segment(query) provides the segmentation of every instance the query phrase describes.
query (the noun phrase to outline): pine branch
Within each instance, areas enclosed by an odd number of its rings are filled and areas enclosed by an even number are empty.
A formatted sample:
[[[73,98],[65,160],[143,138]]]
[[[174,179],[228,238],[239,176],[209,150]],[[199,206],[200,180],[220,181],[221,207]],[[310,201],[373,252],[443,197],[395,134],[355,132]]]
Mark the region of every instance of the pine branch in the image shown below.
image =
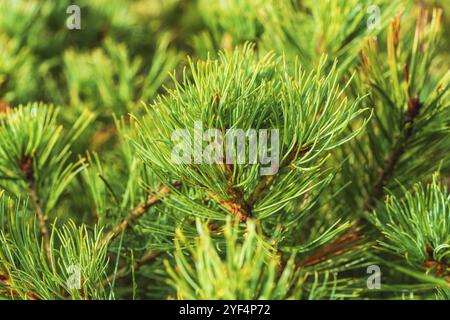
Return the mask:
[[[171,263],[165,261],[167,272],[171,278],[170,285],[177,290],[177,296],[186,299],[268,299],[272,300],[283,299],[327,299],[338,294],[335,282],[329,280],[327,276],[323,276],[316,272],[315,277],[309,277],[307,269],[295,267],[295,257],[291,256],[287,261],[281,261],[281,255],[277,254],[264,238],[260,237],[258,226],[252,218],[247,221],[245,232],[245,237],[242,237],[242,229],[235,223],[231,217],[227,217],[223,235],[225,242],[216,242],[207,224],[196,221],[198,236],[193,243],[178,229],[175,241],[175,258]],[[319,278],[321,279],[322,290],[314,290]],[[209,272],[204,272],[205,268]]]
[[[227,190],[228,196],[229,194],[229,199],[225,200],[220,197],[220,196],[209,190],[207,191],[208,195],[212,198],[222,206],[234,216],[238,218],[240,222],[245,222],[251,215],[252,211],[252,207],[251,202],[245,201],[243,193],[238,189],[232,186],[232,181],[228,180],[227,182],[229,186]],[[230,164],[214,164],[217,169],[224,171],[232,177],[233,166]]]
[[[444,279],[450,284],[450,266],[448,262],[448,256],[450,252],[449,240],[450,204],[450,196],[445,185],[440,183],[439,176],[435,174],[432,182],[425,187],[421,184],[416,184],[411,192],[405,189],[401,199],[391,194],[385,200],[385,208],[374,211],[371,220],[382,233],[386,235],[385,240],[380,242],[387,251],[407,261],[409,265],[422,273],[431,274]]]
[[[34,210],[37,215],[41,233],[43,237],[46,253],[47,258],[50,263],[51,257],[50,237],[46,219],[45,214],[40,204],[40,201],[36,191],[34,174],[33,169],[33,158],[25,156],[19,160],[19,166],[22,172],[24,178],[28,184],[28,194],[32,204]]]
[[[36,11],[39,0],[23,1],[12,7],[9,0],[0,0],[0,162],[0,300],[93,299],[122,298],[128,296],[167,298],[168,292],[176,292],[176,299],[324,299],[381,298],[450,299],[450,199],[446,187],[450,170],[448,45],[444,42],[449,23],[443,12],[450,7],[441,0],[430,6],[415,0],[339,1],[277,1],[241,0],[206,0],[159,6],[158,13],[143,11],[140,2],[119,0],[106,12],[102,0],[92,0],[83,37],[68,37],[66,32],[52,45],[31,40],[55,34],[53,19],[70,1],[47,5],[45,12]],[[363,268],[372,263],[389,267],[389,272],[383,272],[383,290],[368,292]],[[426,188],[423,184],[436,169],[442,174]],[[228,142],[232,143],[234,163],[228,164]],[[233,137],[222,136],[232,129],[246,134]],[[96,212],[98,220],[94,222],[82,213]],[[142,191],[139,180],[156,187]],[[192,24],[193,11],[203,22]],[[62,109],[32,101],[68,106]],[[190,48],[186,66],[181,56]],[[265,130],[254,141],[253,131]],[[272,153],[277,129],[277,152]],[[118,258],[111,269],[109,257]],[[57,225],[50,218],[62,216]],[[435,5],[444,8],[424,12]],[[169,26],[161,34],[160,24]],[[139,269],[139,286],[134,282]],[[24,23],[14,23],[19,16]]]
[[[4,295],[13,296],[18,298],[22,298],[21,297],[20,293],[13,289],[12,290],[12,285],[9,278],[6,273],[4,273],[0,268],[0,295]],[[26,299],[31,300],[41,300],[41,298],[37,296],[38,295],[32,293],[28,293],[27,295],[26,293]],[[2,287],[7,288],[5,289],[1,289]]]
[[[433,249],[429,244],[426,249],[426,251],[429,257],[423,264],[424,267],[428,270],[435,270],[435,275],[438,277],[446,278],[447,281],[450,285],[450,271],[447,271],[447,269],[450,269],[450,263],[447,263],[444,258],[440,260],[436,260],[433,255]]]
[[[50,237],[46,219],[45,215],[40,205],[40,202],[35,189],[34,185],[30,185],[29,192],[30,199],[32,203],[34,209],[37,214],[40,228],[40,230],[44,239],[45,248],[46,252],[46,255],[50,263],[51,259],[51,254]]]
[[[386,160],[372,189],[372,193],[367,199],[363,207],[363,211],[368,211],[372,209],[376,202],[384,196],[384,188],[389,179],[394,175],[396,166],[405,150],[407,142],[411,138],[413,131],[413,122],[418,115],[420,110],[421,104],[416,96],[413,100],[409,99],[409,109],[405,116],[405,122],[402,130],[403,134],[394,144],[391,153]],[[365,238],[360,229],[366,224],[365,219],[360,217],[356,224],[340,237],[334,241],[321,248],[316,252],[304,259],[300,264],[305,266],[317,264],[331,257],[338,256],[348,251],[356,249],[360,240]]]
[[[317,264],[327,260],[331,258],[339,256],[347,252],[352,250],[356,250],[359,246],[361,240],[364,239],[364,235],[363,235],[357,231],[359,230],[355,227],[350,229],[345,233],[335,240],[328,244],[320,248],[316,252],[312,254],[303,259],[300,263],[301,266],[309,266]]]
[[[251,206],[244,201],[242,193],[234,188],[233,189],[229,189],[229,193],[231,198],[229,200],[225,200],[221,199],[218,195],[208,190],[208,194],[216,201],[227,210],[234,216],[238,218],[241,222],[245,222],[251,215]]]
[[[370,211],[374,208],[376,203],[384,197],[385,193],[385,187],[395,175],[399,163],[407,150],[408,144],[413,137],[415,126],[415,121],[418,117],[422,108],[422,104],[417,94],[411,99],[411,81],[409,73],[408,66],[406,63],[403,68],[405,81],[407,89],[406,93],[408,109],[403,115],[402,124],[397,137],[391,145],[391,149],[386,158],[368,194],[363,202],[362,207],[363,211]],[[331,243],[323,247],[319,251],[304,259],[303,264],[314,264],[325,260],[329,257],[339,255],[357,247],[357,243],[363,236],[360,229],[366,226],[366,219],[361,217],[352,228],[351,228],[339,238]],[[389,57],[389,61],[396,61],[396,55],[395,50],[398,45],[398,40],[399,18],[392,23],[389,43],[392,45],[388,49]],[[436,268],[436,272],[442,274],[445,266],[441,261],[436,261],[430,258],[424,264],[431,268]],[[394,82],[398,81],[396,77],[396,71],[391,71],[391,76]],[[348,243],[346,241],[350,241],[350,247],[343,249]],[[352,238],[355,239],[356,245],[353,244]],[[366,61],[364,60],[365,65],[368,66]]]
[[[368,197],[364,204],[363,209],[365,211],[371,210],[378,199],[379,201],[384,195],[384,188],[389,180],[395,173],[396,166],[406,149],[406,145],[412,136],[414,129],[414,121],[419,114],[422,104],[419,100],[418,96],[415,96],[413,100],[408,96],[408,104],[409,108],[404,117],[404,124],[401,130],[400,136],[394,144],[390,154],[384,164],[372,189],[372,193]],[[408,76],[406,76],[407,80]]]
[[[131,210],[128,216],[117,225],[108,233],[104,237],[104,241],[110,241],[114,239],[118,236],[129,227],[129,225],[140,218],[153,206],[157,204],[166,196],[170,193],[170,188],[165,185],[161,185],[157,191],[148,195],[147,199]],[[173,187],[178,187],[182,184],[176,181],[171,183]]]

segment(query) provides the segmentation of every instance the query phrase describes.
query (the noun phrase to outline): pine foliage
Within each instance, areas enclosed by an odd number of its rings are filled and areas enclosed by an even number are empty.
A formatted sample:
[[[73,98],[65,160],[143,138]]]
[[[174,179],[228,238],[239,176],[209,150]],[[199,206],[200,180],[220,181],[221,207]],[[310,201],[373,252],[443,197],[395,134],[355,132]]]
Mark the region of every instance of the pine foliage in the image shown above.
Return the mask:
[[[68,0],[2,0],[0,4],[0,299],[380,299],[450,299],[450,197],[448,191],[450,172],[450,68],[448,1],[378,0],[227,0],[79,0],[82,30],[69,30],[66,26]],[[242,160],[231,136],[224,134],[231,129],[241,130],[247,140]],[[380,286],[373,288],[369,279],[374,266],[381,270]],[[265,146],[251,140],[251,133],[270,142]],[[181,163],[174,162],[174,153],[181,155]],[[235,162],[227,162],[228,151]]]

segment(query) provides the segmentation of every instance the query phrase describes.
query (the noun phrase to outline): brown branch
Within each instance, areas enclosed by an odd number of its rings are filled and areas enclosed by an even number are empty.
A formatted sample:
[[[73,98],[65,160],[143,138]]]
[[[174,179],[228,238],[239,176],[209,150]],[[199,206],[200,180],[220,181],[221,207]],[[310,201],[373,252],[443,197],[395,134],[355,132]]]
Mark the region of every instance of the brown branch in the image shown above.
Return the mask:
[[[252,208],[244,199],[243,193],[238,189],[233,186],[233,164],[218,163],[214,163],[215,167],[220,171],[223,171],[227,176],[228,189],[227,192],[227,199],[223,199],[217,194],[209,190],[206,191],[208,195],[223,207],[229,212],[236,217],[241,221],[244,222],[251,216]]]
[[[156,193],[149,194],[146,200],[138,205],[138,206],[131,210],[130,214],[123,220],[112,230],[104,236],[103,241],[110,241],[114,239],[127,229],[129,225],[133,222],[137,220],[141,217],[154,205],[160,202],[163,197],[167,196],[170,192],[170,188],[165,185],[161,185]],[[133,265],[134,270],[139,270],[142,266],[151,261],[155,260],[163,252],[157,252],[149,251],[140,259],[135,261]],[[128,269],[127,267],[123,267],[116,273],[115,278],[116,279],[126,276]],[[109,276],[103,283],[104,286],[113,281],[112,276]],[[171,183],[175,187],[179,187],[182,183],[175,181]]]
[[[450,272],[447,271],[450,267],[448,264],[443,261],[437,261],[434,259],[429,259],[424,262],[423,266],[427,269],[433,269],[435,270],[435,274],[436,276],[441,278],[445,278],[448,283],[450,284]]]
[[[8,276],[0,270],[0,288],[2,287],[6,288],[0,290],[0,295],[5,295],[12,296],[20,298],[22,297],[20,293],[12,288],[12,285]],[[30,294],[25,294],[26,299],[33,300],[42,300],[38,296],[32,293]]]
[[[299,265],[305,266],[309,266],[314,265],[327,260],[333,257],[341,255],[345,253],[358,247],[359,243],[364,237],[359,231],[357,227],[355,226],[335,240],[329,244],[322,247],[315,253],[305,258]]]
[[[13,296],[18,298],[22,298],[22,297],[18,291],[12,289],[8,289],[6,290],[0,290],[0,295],[6,295]],[[25,294],[25,299],[32,300],[42,300],[41,298],[34,294]]]
[[[447,281],[450,285],[450,272],[446,270],[450,268],[450,267],[445,260],[445,257],[440,260],[442,261],[438,261],[434,258],[433,253],[433,249],[431,245],[427,245],[426,250],[428,254],[428,258],[423,264],[423,266],[427,269],[434,269],[436,277],[446,278]]]
[[[396,146],[386,160],[372,188],[371,195],[368,197],[363,206],[363,211],[367,211],[373,208],[377,200],[381,199],[384,194],[384,188],[388,180],[393,176],[395,169],[400,157],[403,152],[403,148],[399,141],[398,146]]]
[[[162,184],[156,192],[148,195],[147,199],[136,207],[132,209],[128,216],[124,219],[109,232],[105,235],[104,240],[106,241],[110,241],[115,238],[128,228],[129,225],[140,218],[154,205],[160,202],[163,197],[167,196],[170,192],[170,188]],[[176,187],[180,186],[180,182],[173,182],[172,185]]]
[[[371,194],[364,203],[363,208],[363,212],[372,209],[376,202],[384,196],[384,188],[388,181],[394,174],[397,165],[404,152],[406,144],[413,134],[413,123],[420,111],[421,105],[417,96],[412,100],[408,97],[408,104],[409,108],[405,115],[404,127],[402,128],[403,134],[394,144],[392,151],[386,160],[373,186]],[[301,263],[304,265],[313,265],[332,257],[340,255],[357,247],[359,242],[363,237],[359,229],[364,226],[365,222],[361,217],[355,225],[340,237],[331,243],[319,249],[320,250],[308,257]]]
[[[389,180],[394,175],[396,167],[405,150],[407,144],[413,133],[413,125],[414,121],[418,115],[422,105],[419,100],[418,96],[416,95],[413,100],[408,96],[408,110],[405,114],[405,120],[401,135],[394,144],[391,152],[384,164],[373,186],[371,193],[364,203],[363,207],[363,211],[371,210],[377,201],[383,197],[384,193],[384,188]],[[404,70],[407,70],[406,65]]]
[[[210,191],[206,192],[216,201],[228,211],[239,219],[240,221],[245,222],[251,215],[251,207],[244,200],[242,194],[238,193],[235,189],[230,189],[230,200],[225,200],[221,199],[218,195]]]
[[[112,230],[104,236],[103,241],[110,241],[114,239],[127,229],[129,225],[133,222],[137,220],[141,217],[153,206],[160,202],[163,197],[167,196],[170,192],[170,188],[165,185],[161,185],[157,192],[148,195],[147,199],[136,207],[132,209],[128,216],[123,220]],[[147,263],[156,259],[162,252],[153,253],[153,251],[149,251],[140,259],[135,261],[133,265],[134,270],[137,270]],[[123,267],[116,273],[115,278],[116,279],[126,276],[128,269],[127,267]],[[103,283],[104,286],[112,282],[113,280],[112,276],[106,279]],[[172,186],[176,187],[180,187],[181,183],[177,181],[172,182]]]
[[[6,114],[9,110],[10,109],[10,105],[8,101],[2,100],[0,98],[0,115],[2,114]]]
[[[10,286],[9,278],[6,273],[2,272],[1,268],[0,271],[0,286]]]
[[[229,199],[225,200],[220,197],[216,194],[210,191],[207,192],[211,197],[227,210],[243,222],[245,222],[251,215],[253,206],[263,193],[267,191],[273,183],[277,175],[263,176],[246,202],[243,195],[240,191],[235,188],[230,187],[228,191]],[[282,166],[290,165],[294,160],[299,159],[311,149],[310,144],[299,148],[295,146],[283,163]],[[225,172],[230,172],[231,169],[227,167]]]
[[[419,113],[422,106],[417,94],[412,100],[408,93],[408,109],[404,116],[404,124],[401,130],[402,134],[393,145],[392,151],[387,158],[373,186],[370,194],[367,198],[363,205],[363,211],[371,210],[375,205],[377,200],[381,199],[384,195],[384,188],[389,180],[393,177],[397,165],[406,148],[406,145],[412,136],[413,132],[413,124]],[[361,217],[355,225],[335,241],[323,247],[318,251],[305,259],[302,263],[304,265],[310,265],[318,263],[331,257],[340,255],[355,248],[359,242],[363,237],[359,229],[364,226],[365,220]],[[406,82],[410,81],[407,67],[405,64],[404,69]]]
[[[45,215],[40,205],[40,202],[35,190],[34,185],[30,185],[29,192],[29,196],[31,200],[34,209],[37,214],[41,233],[44,239],[44,243],[47,257],[49,262],[51,261],[51,254],[50,237],[48,228]]]
[[[51,260],[51,256],[50,237],[45,214],[40,204],[40,201],[36,191],[35,179],[34,175],[33,166],[33,158],[29,156],[24,156],[17,162],[20,168],[23,176],[25,180],[28,184],[28,194],[35,212],[37,214],[40,230],[43,237],[46,253],[47,258],[50,263]]]

